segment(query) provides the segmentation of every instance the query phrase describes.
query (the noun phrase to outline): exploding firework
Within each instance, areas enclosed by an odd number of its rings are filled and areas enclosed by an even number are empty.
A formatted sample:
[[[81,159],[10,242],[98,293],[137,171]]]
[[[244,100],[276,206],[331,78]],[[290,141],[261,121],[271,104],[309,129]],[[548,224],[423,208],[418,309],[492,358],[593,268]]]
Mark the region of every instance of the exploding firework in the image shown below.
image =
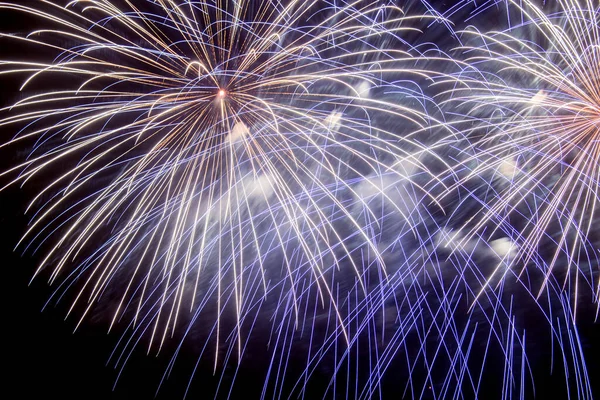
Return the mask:
[[[485,9],[493,2],[494,12],[506,14],[508,29],[487,32],[475,25],[459,33],[463,44],[458,50],[463,68],[450,82],[453,88],[440,94],[441,104],[453,117],[450,123],[456,130],[458,141],[447,142],[460,154],[453,155],[452,175],[457,181],[438,199],[455,200],[444,230],[440,231],[439,248],[448,250],[473,277],[466,286],[472,295],[472,307],[481,307],[481,302],[489,302],[489,308],[483,310],[494,327],[495,307],[504,303],[508,321],[514,321],[526,308],[528,313],[540,312],[550,328],[553,343],[557,342],[563,354],[570,354],[563,362],[568,391],[580,398],[593,398],[575,319],[583,304],[585,318],[598,314],[598,306],[591,312],[589,303],[598,303],[598,244],[593,224],[597,223],[600,175],[600,34],[598,5],[591,2],[558,1],[541,6],[529,1],[486,2]],[[515,381],[502,386],[506,396],[518,389],[521,398],[526,396],[517,387],[523,384],[523,374],[519,380],[511,352],[519,349],[525,359],[525,329],[520,341],[505,345],[506,367]],[[517,290],[530,300],[523,299],[518,311],[512,306]],[[498,260],[482,264],[484,253],[494,254]],[[522,305],[529,300],[530,308]]]
[[[19,90],[27,95],[2,110],[1,127],[19,132],[3,146],[32,147],[27,159],[1,175],[11,177],[7,185],[34,183],[37,191],[28,208],[34,218],[19,245],[45,253],[36,274],[49,269],[50,282],[60,282],[56,297],[71,296],[69,314],[79,312],[77,327],[101,303],[113,326],[123,320],[131,321],[115,358],[122,366],[141,337],[147,338],[148,349],[159,351],[179,327],[182,336],[202,335],[212,355],[214,370],[236,359],[239,364],[260,313],[270,324],[269,342],[276,348],[265,381],[274,380],[273,392],[281,391],[293,336],[311,335],[311,343],[302,380],[306,381],[329,349],[358,342],[359,334],[372,330],[377,316],[416,267],[427,262],[428,257],[415,250],[405,257],[403,273],[391,280],[382,252],[401,245],[381,240],[385,216],[393,212],[401,217],[395,228],[415,238],[426,210],[418,204],[436,202],[411,176],[414,169],[428,170],[419,160],[430,148],[409,134],[433,126],[430,101],[418,86],[433,74],[418,67],[430,50],[408,46],[406,38],[418,32],[412,25],[437,22],[435,15],[410,16],[394,5],[366,2],[353,3],[253,1],[198,2],[147,1],[140,4],[101,0],[0,5],[5,13],[24,16],[39,28],[24,35],[3,33],[2,42],[17,44],[19,59],[3,59],[0,74],[23,78]],[[416,299],[402,301],[410,315],[424,297],[417,293]],[[369,379],[361,395],[370,396],[380,379]],[[417,317],[411,317],[398,332],[409,331]],[[376,368],[395,354],[388,350]],[[428,240],[414,239],[416,248],[422,248]],[[324,332],[315,332],[321,318]],[[374,203],[383,204],[378,215]],[[339,275],[347,285],[340,289]],[[348,349],[341,358],[350,359]]]
[[[453,85],[452,98],[446,102],[460,111],[454,123],[470,144],[453,170],[461,176],[458,185],[467,187],[483,208],[462,224],[463,245],[477,237],[499,240],[498,235],[510,246],[510,251],[501,250],[512,267],[518,268],[517,276],[526,280],[526,267],[532,265],[544,274],[537,287],[530,288],[538,298],[552,281],[557,288],[568,289],[573,300],[583,296],[584,287],[592,288],[592,299],[597,302],[599,286],[597,282],[598,250],[591,240],[592,224],[598,218],[600,141],[600,44],[599,9],[590,2],[560,1],[542,8],[527,2],[506,2],[510,27],[503,31],[484,33],[474,27],[463,32],[466,45],[460,49],[467,57],[466,66]],[[490,275],[484,287],[508,270],[502,269]]]

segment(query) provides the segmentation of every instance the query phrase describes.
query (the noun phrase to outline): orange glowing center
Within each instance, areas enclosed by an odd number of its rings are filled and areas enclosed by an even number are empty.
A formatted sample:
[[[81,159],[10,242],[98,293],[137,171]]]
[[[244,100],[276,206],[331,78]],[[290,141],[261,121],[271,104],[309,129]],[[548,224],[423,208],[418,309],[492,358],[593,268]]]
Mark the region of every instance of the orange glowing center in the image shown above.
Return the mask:
[[[225,97],[226,95],[226,91],[222,89],[218,92],[219,97]]]

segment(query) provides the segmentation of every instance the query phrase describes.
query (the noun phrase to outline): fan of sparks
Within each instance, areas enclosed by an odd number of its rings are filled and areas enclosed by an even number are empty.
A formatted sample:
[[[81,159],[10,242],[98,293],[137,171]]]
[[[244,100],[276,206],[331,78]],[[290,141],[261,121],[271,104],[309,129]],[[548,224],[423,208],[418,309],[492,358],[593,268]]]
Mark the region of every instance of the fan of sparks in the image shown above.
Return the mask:
[[[35,6],[0,3],[2,10],[33,18],[41,28],[26,35],[3,33],[1,41],[21,46],[25,59],[1,61],[1,74],[22,77],[21,92],[28,94],[3,111],[0,125],[19,131],[5,146],[34,146],[26,161],[2,174],[13,177],[8,185],[34,182],[39,191],[27,209],[35,216],[21,243],[46,251],[38,272],[51,267],[50,279],[76,291],[70,311],[81,310],[80,323],[104,295],[112,306],[112,324],[124,316],[142,327],[159,349],[177,326],[190,321],[190,314],[206,307],[216,316],[211,335],[217,343],[234,331],[240,358],[242,350],[242,327],[262,298],[274,295],[274,303],[291,305],[295,326],[299,326],[299,305],[309,289],[340,323],[340,334],[348,340],[344,319],[339,310],[331,278],[334,269],[357,278],[356,291],[370,291],[363,279],[366,268],[378,268],[385,280],[386,267],[371,231],[380,223],[356,188],[388,196],[369,176],[391,174],[399,180],[408,178],[396,165],[403,160],[421,168],[418,155],[429,149],[404,132],[421,130],[431,124],[426,96],[404,88],[407,81],[428,78],[429,72],[416,67],[420,54],[401,37],[416,32],[415,21],[432,22],[433,16],[409,17],[393,4],[360,1],[339,6],[327,2],[231,1],[206,2],[161,0],[140,2],[79,1],[61,5],[53,1],[39,1]],[[410,209],[394,205],[410,229],[418,219]],[[388,92],[403,96],[415,109],[389,100]],[[414,190],[429,202],[435,201],[416,185]],[[368,264],[358,255],[371,254]],[[231,327],[224,315],[236,320]]]
[[[462,33],[466,45],[459,50],[467,57],[464,70],[453,83],[452,98],[446,102],[457,116],[453,122],[469,143],[462,160],[452,168],[461,178],[458,185],[468,188],[481,204],[481,210],[463,224],[460,237],[453,238],[464,245],[471,238],[504,236],[506,250],[502,252],[511,268],[504,268],[501,263],[487,278],[482,290],[513,272],[538,298],[549,284],[561,290],[568,289],[576,310],[577,300],[585,295],[597,302],[600,288],[597,281],[598,265],[598,243],[593,244],[593,222],[597,221],[600,195],[600,9],[595,1],[564,1],[551,2],[542,7],[531,1],[507,1],[507,10],[510,26],[507,30],[486,33],[473,26]],[[532,265],[542,274],[540,280],[528,274],[527,265]]]

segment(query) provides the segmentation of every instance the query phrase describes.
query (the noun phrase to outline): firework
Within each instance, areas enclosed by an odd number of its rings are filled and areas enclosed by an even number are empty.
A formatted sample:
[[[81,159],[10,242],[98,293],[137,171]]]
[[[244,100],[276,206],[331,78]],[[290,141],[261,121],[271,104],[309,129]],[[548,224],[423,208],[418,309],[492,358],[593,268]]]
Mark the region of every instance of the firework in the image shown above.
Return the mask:
[[[489,239],[500,236],[511,243],[511,267],[518,266],[517,276],[525,278],[526,266],[533,265],[545,275],[542,283],[531,289],[539,298],[551,280],[555,280],[557,287],[568,288],[574,301],[583,296],[584,286],[592,289],[594,302],[598,300],[598,285],[597,281],[598,252],[590,237],[593,221],[598,218],[600,139],[600,92],[599,9],[590,2],[560,1],[543,9],[528,1],[524,2],[507,2],[510,27],[503,31],[484,33],[474,27],[463,32],[463,40],[469,44],[459,49],[467,56],[466,65],[458,80],[453,80],[452,98],[445,103],[459,111],[454,123],[469,143],[455,169],[461,177],[457,185],[467,187],[483,207],[462,225],[464,243],[479,236]]]
[[[508,29],[488,32],[474,25],[459,33],[463,46],[458,48],[463,67],[460,73],[448,80],[453,88],[440,93],[441,103],[452,119],[458,140],[450,143],[460,153],[453,156],[451,174],[457,181],[438,199],[442,202],[454,199],[457,203],[448,209],[449,218],[437,241],[439,247],[462,259],[460,265],[480,265],[463,270],[474,277],[466,284],[472,295],[471,307],[480,307],[482,302],[492,302],[486,313],[494,320],[493,304],[507,304],[502,298],[511,298],[507,319],[512,321],[516,313],[512,305],[517,285],[528,297],[531,307],[542,313],[563,353],[571,355],[564,359],[565,378],[570,391],[580,398],[593,398],[575,321],[582,304],[585,318],[590,317],[589,303],[598,303],[598,245],[593,225],[598,219],[600,139],[600,46],[599,7],[592,2],[559,1],[540,6],[530,1],[487,2],[483,7],[495,6],[494,12],[506,13]],[[517,389],[521,398],[525,396],[517,384],[506,381],[502,391],[508,396]],[[488,253],[497,259],[483,267],[481,261]],[[513,380],[516,374],[514,362],[506,360]],[[525,354],[524,335],[519,349]],[[513,345],[507,344],[507,356]]]
[[[77,327],[100,303],[111,310],[111,328],[122,320],[131,321],[115,358],[122,365],[141,337],[147,338],[148,349],[159,351],[179,327],[184,337],[196,334],[190,327],[202,325],[205,343],[212,343],[214,368],[242,358],[260,312],[268,314],[275,349],[268,375],[276,375],[274,392],[282,390],[291,339],[318,326],[316,309],[326,310],[325,333],[314,348],[327,349],[343,340],[349,347],[370,324],[411,269],[390,281],[382,250],[395,245],[381,242],[383,216],[393,211],[402,217],[402,231],[415,237],[423,209],[417,204],[436,202],[399,164],[427,170],[418,160],[431,150],[411,134],[433,125],[430,100],[416,88],[433,74],[418,67],[425,48],[411,48],[403,37],[419,32],[412,25],[438,21],[436,15],[410,16],[394,5],[375,2],[336,3],[292,1],[239,2],[153,1],[139,3],[101,1],[41,2],[31,5],[0,3],[2,11],[23,15],[41,27],[24,35],[4,33],[1,40],[19,45],[19,58],[2,60],[0,74],[20,77],[24,97],[2,110],[1,127],[19,132],[2,147],[30,146],[32,150],[25,161],[3,173],[11,185],[39,182],[28,210],[34,216],[19,246],[45,252],[35,275],[49,268],[50,283],[60,282],[56,297],[73,293],[69,313],[79,312]],[[305,380],[311,373],[310,367],[323,357],[309,348]],[[415,251],[404,263],[411,265],[428,258]],[[375,196],[386,208],[377,216],[371,203]],[[348,284],[343,295],[337,280],[340,274]],[[369,381],[364,392],[368,395],[378,383]]]

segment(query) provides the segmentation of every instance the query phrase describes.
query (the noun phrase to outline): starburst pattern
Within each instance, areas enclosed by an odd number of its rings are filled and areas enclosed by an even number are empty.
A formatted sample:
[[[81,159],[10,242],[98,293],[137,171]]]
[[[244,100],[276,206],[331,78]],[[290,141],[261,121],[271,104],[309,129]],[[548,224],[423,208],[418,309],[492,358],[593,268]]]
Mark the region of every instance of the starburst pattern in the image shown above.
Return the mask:
[[[511,243],[509,263],[519,278],[527,280],[527,267],[531,265],[543,273],[543,280],[528,285],[536,297],[540,297],[551,280],[556,287],[570,290],[575,314],[578,297],[582,297],[586,287],[594,292],[592,298],[598,302],[598,251],[590,241],[592,225],[598,214],[600,141],[600,46],[599,9],[590,2],[560,1],[542,8],[529,1],[521,2],[508,1],[507,5],[510,27],[503,31],[483,32],[473,26],[462,33],[466,45],[459,50],[467,57],[463,72],[453,81],[452,98],[445,103],[459,111],[453,123],[469,143],[461,159],[453,169],[463,174],[456,186],[469,187],[482,206],[480,211],[462,223],[462,238],[467,241],[479,236],[493,238],[502,235]],[[499,268],[487,277],[484,287],[510,271]]]
[[[214,343],[214,368],[234,357],[239,361],[264,301],[274,302],[271,336],[286,325],[298,331],[314,327],[305,310],[318,304],[335,324],[322,341],[353,342],[366,325],[362,321],[354,334],[348,330],[365,313],[371,321],[393,291],[377,286],[389,278],[379,239],[384,223],[368,204],[376,197],[403,218],[402,230],[416,236],[416,225],[423,220],[418,201],[436,202],[415,180],[396,190],[394,182],[409,181],[411,176],[396,166],[403,163],[426,170],[418,159],[431,150],[413,135],[431,125],[430,99],[414,88],[435,74],[418,67],[427,49],[411,47],[404,38],[419,32],[414,26],[439,21],[435,15],[407,15],[398,6],[377,2],[337,4],[325,2],[233,1],[206,2],[161,0],[144,2],[76,1],[63,5],[45,0],[34,6],[2,3],[1,9],[39,19],[41,28],[24,35],[3,34],[3,39],[37,51],[28,58],[1,61],[3,75],[23,76],[20,91],[50,84],[53,88],[30,94],[4,109],[2,127],[22,127],[8,146],[34,144],[27,160],[2,174],[17,174],[7,185],[45,181],[27,210],[35,212],[30,226],[20,243],[47,251],[36,274],[51,266],[50,282],[61,282],[56,296],[75,291],[69,313],[81,309],[78,325],[100,302],[107,301],[111,310],[111,327],[125,316],[132,337],[148,337],[148,346],[160,351],[168,337],[209,315],[213,322],[205,340]],[[349,301],[339,294],[338,275],[348,282],[357,309],[340,305]],[[428,257],[417,251],[407,257],[413,264]],[[137,340],[123,340],[124,356]],[[390,101],[401,96],[406,102]]]

